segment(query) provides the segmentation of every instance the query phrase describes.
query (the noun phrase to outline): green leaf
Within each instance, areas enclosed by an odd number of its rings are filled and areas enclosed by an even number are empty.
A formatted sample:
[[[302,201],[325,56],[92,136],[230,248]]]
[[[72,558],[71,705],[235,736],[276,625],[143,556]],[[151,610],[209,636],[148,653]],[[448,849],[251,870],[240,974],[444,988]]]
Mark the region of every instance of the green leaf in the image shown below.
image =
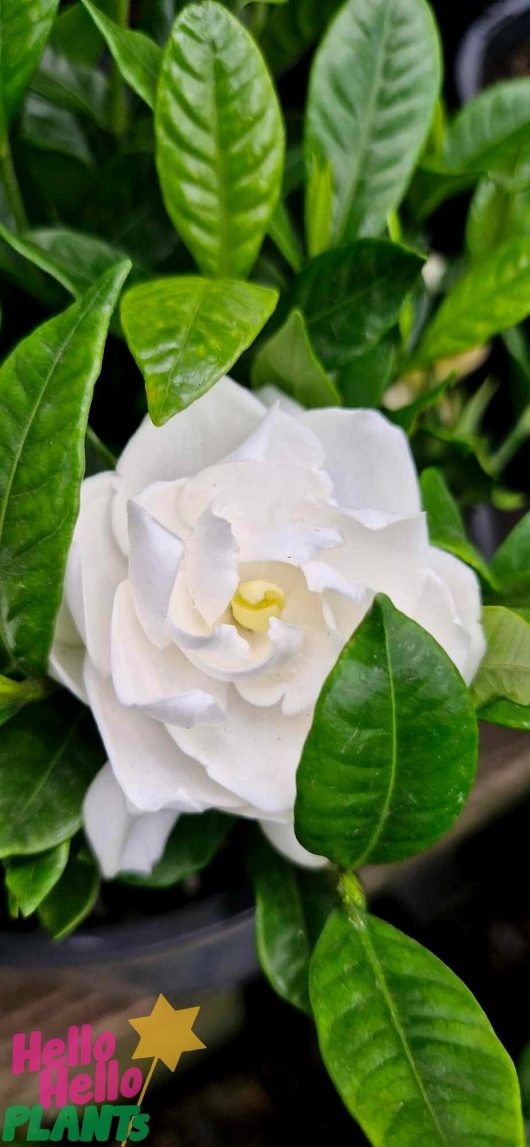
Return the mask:
[[[484,607],[483,622],[487,640],[487,649],[472,687],[472,697],[478,710],[497,700],[506,699],[520,706],[530,706],[530,624],[518,614],[500,606]]]
[[[0,12],[0,40],[3,46],[0,58],[0,150],[4,144],[10,124],[19,110],[25,91],[36,68],[51,30],[58,6],[58,0],[2,0]]]
[[[400,204],[428,134],[440,88],[441,64],[438,37],[432,13],[425,0],[349,0],[334,19],[317,53],[311,75],[308,98],[306,140],[309,156],[315,152],[330,161],[333,171],[334,208],[333,237],[336,243],[349,242],[359,235],[380,235],[388,214]]]
[[[316,155],[307,158],[308,175],[305,204],[305,224],[307,240],[307,249],[311,260],[329,248],[331,244],[333,215],[333,168],[330,159],[323,159]]]
[[[94,159],[81,124],[71,112],[56,106],[39,96],[30,93],[26,99],[21,120],[20,135],[25,143],[44,151],[58,152],[79,162],[89,169],[94,166]]]
[[[497,550],[491,562],[491,570],[497,580],[502,583],[508,583],[513,579],[530,571],[530,513],[527,513],[515,527]]]
[[[409,437],[413,436],[417,429],[422,415],[438,403],[441,398],[456,380],[458,374],[454,372],[437,385],[420,393],[418,397],[411,402],[394,410],[389,410],[385,412],[388,419],[402,428]]]
[[[419,347],[413,357],[414,367],[426,365],[440,358],[449,358],[471,348],[484,345],[495,334],[522,321],[530,312],[530,238],[520,238],[507,244],[478,261],[453,287],[430,323]]]
[[[69,853],[69,840],[46,852],[29,857],[11,859],[7,865],[5,878],[8,891],[17,904],[22,916],[27,917],[33,914],[61,877],[67,864]]]
[[[76,298],[83,294],[103,275],[114,267],[120,259],[126,259],[125,253],[96,237],[64,228],[44,228],[19,234],[11,233],[0,224],[0,237],[21,255],[52,277]]]
[[[162,55],[161,49],[147,36],[140,32],[121,27],[88,0],[81,0],[102,35],[125,81],[148,106],[154,109]]]
[[[337,896],[333,886],[333,878],[328,871],[308,871],[287,862],[275,849],[271,848],[260,834],[255,834],[250,853],[250,870],[256,898],[256,945],[261,966],[275,992],[297,1008],[310,1014],[308,983],[310,958],[328,915],[337,904]]]
[[[530,706],[521,706],[507,700],[500,700],[487,705],[479,710],[477,715],[481,721],[519,730],[530,731]]]
[[[0,741],[0,858],[16,855],[32,855],[56,846],[68,839],[80,828],[82,803],[88,787],[105,758],[90,712],[65,693],[21,711],[2,730]]]
[[[233,818],[214,810],[199,814],[180,816],[169,838],[163,855],[148,876],[128,875],[120,875],[120,879],[129,884],[152,888],[165,888],[173,886],[207,867],[225,840],[233,825]]]
[[[271,221],[269,228],[269,235],[294,272],[299,273],[302,267],[302,255],[300,243],[285,204],[280,200]]]
[[[484,1147],[523,1147],[524,1140],[519,1091],[515,1069],[478,1003],[460,980],[440,960],[388,924],[355,910],[349,918],[340,911],[328,919],[311,964],[310,993],[323,1060],[346,1106],[375,1147],[466,1147],[480,1143]]]
[[[380,406],[383,395],[390,382],[396,354],[395,340],[390,333],[363,355],[355,357],[341,369],[337,377],[337,387],[343,399],[344,405],[353,408],[376,408]]]
[[[46,679],[36,680],[15,681],[0,674],[0,726],[17,713],[25,704],[42,699],[53,690],[53,686]]]
[[[108,80],[101,71],[74,62],[58,51],[48,47],[31,84],[31,91],[59,106],[93,120],[104,130],[107,126],[108,90]]]
[[[287,3],[270,14],[262,38],[262,47],[274,73],[280,75],[286,72],[304,56],[314,43],[318,41],[332,18],[344,0],[288,0]]]
[[[254,361],[252,371],[252,381],[254,388],[271,384],[276,386],[307,408],[340,405],[340,397],[332,380],[317,359],[311,346],[302,314],[296,310],[290,314],[285,323],[259,350]]]
[[[491,581],[490,571],[479,553],[467,538],[463,521],[459,508],[452,496],[441,471],[434,468],[428,468],[421,473],[420,483],[423,505],[428,516],[429,534],[431,543],[451,553],[475,569],[487,582]]]
[[[36,330],[18,345],[0,369],[0,403],[3,409],[0,424],[0,646],[17,666],[33,674],[46,672],[55,619],[60,602],[65,565],[79,505],[79,490],[84,468],[84,439],[93,387],[100,370],[107,331],[114,307],[131,264],[122,262],[110,271],[77,303]]]
[[[71,857],[61,878],[41,904],[38,912],[41,922],[55,940],[64,938],[76,929],[79,925],[90,913],[97,899],[100,883],[97,868],[85,849],[81,849],[78,854]]]
[[[127,342],[145,377],[150,414],[155,424],[160,425],[208,391],[232,366],[253,341],[272,313],[277,302],[277,292],[254,284],[232,281],[211,281],[195,277],[178,277],[155,280],[138,286],[127,292],[122,302],[121,315]]]
[[[479,258],[530,231],[530,189],[517,192],[510,191],[489,178],[485,178],[479,183],[472,201],[467,218],[466,235],[467,244],[474,258]]]
[[[245,278],[254,264],[280,196],[284,154],[284,129],[279,105],[269,73],[255,43],[240,23],[214,0],[188,5],[175,23],[164,57],[159,85],[156,110],[157,162],[162,192],[167,211],[203,274],[218,277]]]
[[[423,261],[421,257],[402,246],[385,240],[359,240],[348,247],[323,253],[311,262],[295,283],[292,302],[304,313],[310,338],[317,355],[328,370],[340,369],[354,357],[366,353],[387,333],[397,320],[403,301],[412,289],[421,271]]]
[[[385,595],[378,595],[370,612],[350,639],[322,689],[298,770],[295,821],[297,837],[306,848],[347,868],[401,859],[422,851],[446,833],[461,811],[473,782],[477,756],[477,725],[469,693],[454,664],[430,634],[399,611]]]
[[[448,172],[465,172],[493,175],[498,179],[506,178],[512,186],[527,186],[530,173],[528,163],[530,156],[530,79],[522,78],[499,83],[482,91],[478,96],[463,107],[451,126],[447,135],[445,155],[445,166]]]

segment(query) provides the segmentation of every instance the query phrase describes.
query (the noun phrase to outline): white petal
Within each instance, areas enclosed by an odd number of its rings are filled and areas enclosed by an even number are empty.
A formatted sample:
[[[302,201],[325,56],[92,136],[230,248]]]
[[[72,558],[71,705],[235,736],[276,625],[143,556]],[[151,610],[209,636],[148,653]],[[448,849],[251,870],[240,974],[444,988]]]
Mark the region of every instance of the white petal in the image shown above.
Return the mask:
[[[253,633],[245,651],[241,652],[236,644],[233,635],[238,636],[234,626],[217,626],[213,633],[211,643],[203,645],[200,649],[189,649],[187,655],[191,662],[207,676],[217,681],[238,682],[244,679],[261,678],[264,672],[270,672],[281,675],[286,667],[298,658],[302,647],[303,637],[299,628],[274,617],[270,619],[267,634]]]
[[[482,606],[479,580],[474,571],[457,558],[435,547],[429,549],[431,568],[441,577],[450,590],[455,606],[458,619],[470,636],[470,645],[467,660],[462,670],[462,674],[467,684],[471,683],[485,654],[487,644],[481,620]]]
[[[164,725],[135,710],[124,707],[119,701],[110,681],[99,676],[88,662],[85,671],[85,679],[90,703],[117,780],[126,797],[139,811],[154,812],[169,807],[182,812],[201,812],[210,807],[237,809],[242,802],[229,790],[215,784],[197,762],[180,751]]]
[[[260,425],[250,436],[228,455],[225,461],[265,461],[283,464],[287,459],[291,465],[297,465],[310,469],[319,469],[324,464],[324,450],[317,436],[310,431],[298,417],[293,417],[280,408],[277,402],[267,413]]]
[[[294,863],[304,867],[316,869],[324,867],[329,863],[326,858],[310,853],[300,844],[296,837],[292,821],[284,822],[261,820],[261,827],[265,835],[276,849]]]
[[[156,648],[148,641],[136,615],[129,581],[123,582],[116,593],[112,623],[112,678],[118,699],[124,706],[133,706],[158,721],[190,727],[199,722],[213,722],[222,720],[224,716],[223,706],[226,702],[226,688],[210,681],[197,671],[173,644],[163,649]]]
[[[126,505],[128,500],[154,482],[171,480],[195,474],[217,462],[232,450],[258,426],[264,415],[264,406],[244,388],[225,378],[200,399],[168,421],[163,427],[155,427],[147,417],[128,444],[118,462],[117,471],[121,479],[114,509],[114,526],[119,543],[126,553]]]
[[[303,406],[271,384],[259,388],[254,392],[256,396],[263,404],[268,409],[278,403],[281,409],[292,416],[297,417],[305,412],[305,408]]]
[[[452,596],[444,581],[432,571],[426,571],[424,578],[424,588],[414,611],[413,618],[434,637],[455,664],[462,675],[465,671],[470,650],[471,638],[459,621]]]
[[[126,562],[116,544],[111,527],[111,510],[115,489],[115,479],[113,473],[102,473],[86,480],[81,486],[81,503],[66,571],[64,595],[77,628],[85,643],[90,658],[101,674],[110,674],[110,636],[113,602],[116,589],[127,574]]]
[[[83,702],[88,704],[88,699],[84,682],[84,672],[85,650],[83,646],[74,646],[55,640],[50,654],[49,667],[50,676],[59,683],[68,689]]]
[[[329,498],[332,488],[331,481],[324,471],[289,464],[288,458],[284,463],[251,461],[226,462],[206,470],[184,484],[178,500],[178,512],[185,523],[192,527],[207,506],[212,506],[214,511],[233,525],[236,537],[241,547],[247,534],[253,535],[297,517],[296,513],[312,499],[324,501]],[[306,520],[307,515],[299,512],[299,520]]]
[[[342,542],[342,536],[338,530],[304,522],[288,522],[263,530],[252,530],[250,522],[242,534],[235,525],[235,531],[243,537],[240,552],[241,560],[245,562],[284,562],[291,565],[300,566],[318,556],[321,551],[337,548]]]
[[[339,549],[326,553],[326,564],[332,567],[353,585],[355,594],[359,593],[359,586],[366,586],[374,592],[386,593],[400,610],[412,616],[423,585],[422,571],[428,561],[429,550],[426,517],[422,513],[408,518],[392,520],[382,527],[375,528],[363,524],[357,517],[330,510],[330,522],[337,523],[345,542]]]
[[[183,545],[179,538],[159,524],[144,508],[132,501],[128,505],[128,514],[130,549],[129,572],[137,612],[146,633],[151,641],[161,648],[170,642],[167,620],[170,601],[183,552]]]
[[[185,566],[189,591],[197,609],[208,625],[214,625],[224,613],[237,589],[239,583],[238,568],[239,550],[229,522],[214,513],[208,506],[199,517],[193,533],[186,546],[186,557]]]
[[[168,838],[179,814],[169,810],[133,815],[128,811],[124,795],[108,762],[98,774],[87,791],[84,803],[84,819],[87,836],[99,863],[103,876],[109,880],[121,872],[148,874],[162,855]]]
[[[325,409],[308,411],[302,417],[302,421],[317,435],[325,449],[326,458],[325,467],[333,481],[335,498],[341,507],[356,509],[374,509],[388,514],[410,515],[418,513],[421,507],[417,474],[408,439],[401,429],[393,425],[378,412],[371,410],[345,410]]]

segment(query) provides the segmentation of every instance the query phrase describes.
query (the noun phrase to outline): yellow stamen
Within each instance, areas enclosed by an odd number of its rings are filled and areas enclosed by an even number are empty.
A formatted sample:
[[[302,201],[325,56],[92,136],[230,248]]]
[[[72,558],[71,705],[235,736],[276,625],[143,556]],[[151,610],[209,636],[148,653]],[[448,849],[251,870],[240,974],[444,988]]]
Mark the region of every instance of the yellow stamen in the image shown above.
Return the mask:
[[[261,580],[249,580],[240,584],[231,601],[232,612],[236,622],[246,629],[254,632],[267,633],[270,617],[280,618],[286,601],[286,596],[282,589],[277,584]]]

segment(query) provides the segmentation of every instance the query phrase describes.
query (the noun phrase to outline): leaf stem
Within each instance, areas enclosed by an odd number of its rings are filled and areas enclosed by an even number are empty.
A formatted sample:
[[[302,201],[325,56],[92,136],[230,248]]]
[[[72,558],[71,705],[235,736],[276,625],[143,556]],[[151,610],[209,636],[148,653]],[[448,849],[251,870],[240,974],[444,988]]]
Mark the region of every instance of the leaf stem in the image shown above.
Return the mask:
[[[109,99],[109,120],[112,133],[118,138],[124,135],[127,127],[127,107],[124,82],[118,64],[113,59],[111,73]],[[109,14],[120,28],[127,29],[129,21],[130,0],[112,0],[112,10]]]
[[[362,912],[366,910],[366,897],[361,882],[355,873],[351,872],[344,872],[339,879],[338,890],[345,908],[348,914]]]
[[[18,232],[28,229],[28,221],[20,187],[13,161],[9,140],[6,136],[3,142],[0,157],[0,174],[6,191],[9,204],[11,208]]]

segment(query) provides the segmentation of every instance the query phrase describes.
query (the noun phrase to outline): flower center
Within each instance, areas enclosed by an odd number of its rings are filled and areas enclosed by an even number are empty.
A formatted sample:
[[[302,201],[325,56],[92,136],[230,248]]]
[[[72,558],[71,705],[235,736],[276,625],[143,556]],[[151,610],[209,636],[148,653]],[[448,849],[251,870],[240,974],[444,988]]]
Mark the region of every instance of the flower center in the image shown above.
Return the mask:
[[[281,587],[271,582],[257,579],[241,582],[231,601],[232,614],[236,622],[246,629],[254,632],[267,633],[270,617],[280,618],[286,601],[286,596]]]

